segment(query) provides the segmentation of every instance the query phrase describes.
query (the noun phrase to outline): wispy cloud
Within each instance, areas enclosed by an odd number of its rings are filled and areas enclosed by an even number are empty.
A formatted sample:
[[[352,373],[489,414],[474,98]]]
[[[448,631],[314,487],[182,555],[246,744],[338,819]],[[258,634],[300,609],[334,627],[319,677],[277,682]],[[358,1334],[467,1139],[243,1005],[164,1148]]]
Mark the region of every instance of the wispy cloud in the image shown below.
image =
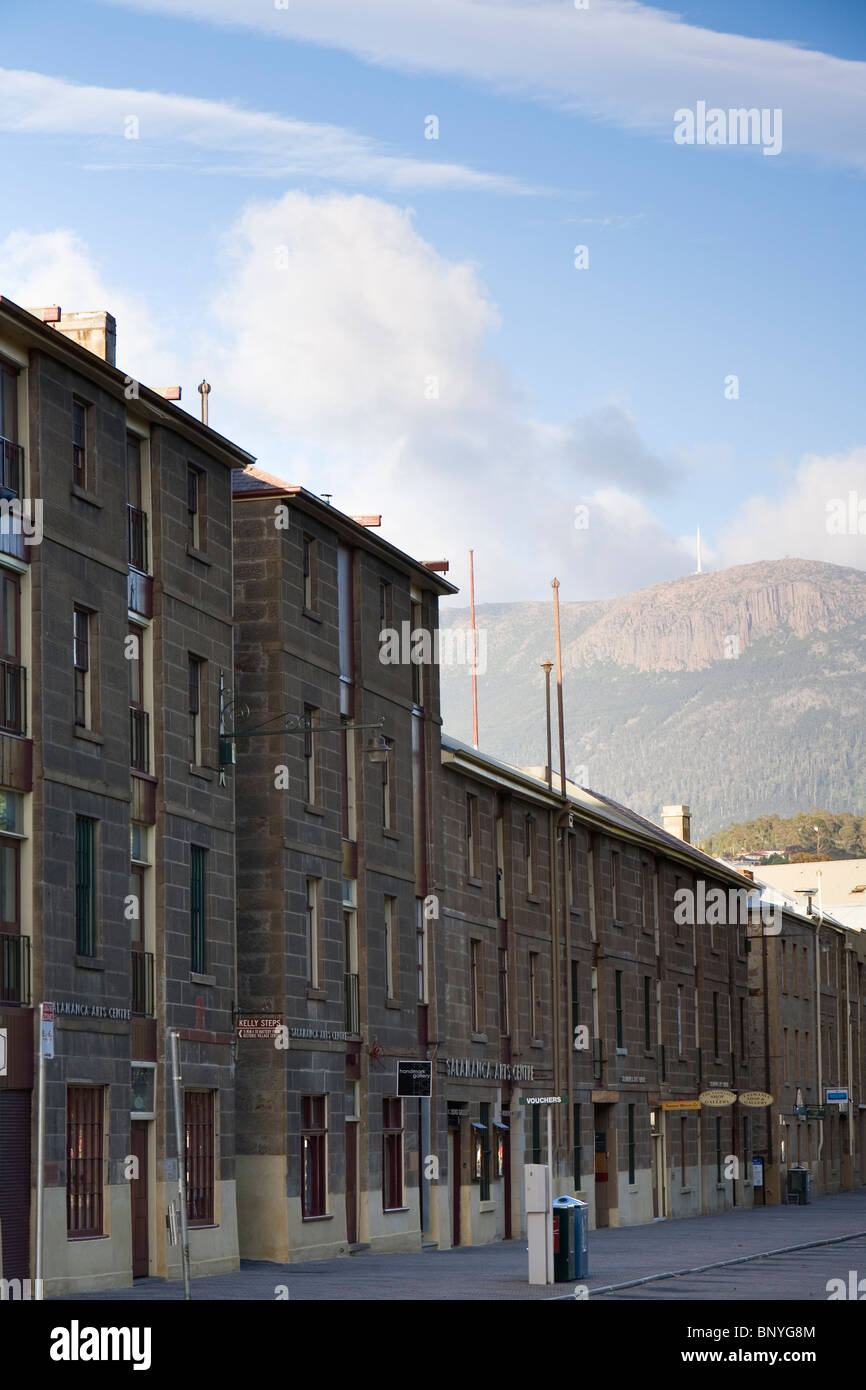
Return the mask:
[[[514,94],[540,99],[630,128],[671,134],[674,111],[702,99],[721,107],[783,108],[785,151],[815,156],[832,162],[866,168],[866,66],[785,42],[722,33],[687,23],[676,15],[629,0],[596,0],[580,11],[567,0],[440,0],[433,4],[384,0],[291,0],[286,10],[242,0],[102,0],[106,3],[219,25],[234,25],[290,40],[300,40],[349,51],[366,61],[402,70],[455,74]]]
[[[284,116],[248,110],[231,103],[149,91],[87,86],[33,72],[0,69],[0,129],[20,134],[74,137],[82,163],[93,169],[141,168],[156,169],[179,168],[249,177],[313,178],[359,186],[372,185],[393,190],[460,190],[515,194],[536,191],[510,177],[476,171],[463,165],[410,158],[390,153],[379,143],[339,126],[295,120]],[[215,151],[226,157],[215,167],[213,159]]]

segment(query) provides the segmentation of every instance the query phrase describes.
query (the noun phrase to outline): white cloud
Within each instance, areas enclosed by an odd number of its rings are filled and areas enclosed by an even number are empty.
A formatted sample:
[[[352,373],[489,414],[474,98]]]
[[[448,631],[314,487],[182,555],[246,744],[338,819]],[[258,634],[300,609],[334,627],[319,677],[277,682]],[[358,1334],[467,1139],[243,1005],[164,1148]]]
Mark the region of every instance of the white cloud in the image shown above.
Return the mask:
[[[866,448],[858,447],[845,454],[823,457],[805,456],[787,487],[772,495],[756,495],[746,500],[733,521],[719,536],[715,559],[718,568],[760,560],[794,556],[866,569]]]
[[[179,384],[180,361],[176,353],[167,347],[172,326],[163,322],[158,328],[150,316],[145,298],[106,282],[93,263],[85,245],[70,230],[58,229],[49,232],[33,233],[23,230],[10,231],[0,242],[1,293],[24,308],[41,307],[56,304],[67,311],[109,310],[117,319],[118,365],[140,380],[152,385]]]
[[[294,192],[248,208],[228,236],[208,352],[217,356],[212,380],[231,384],[233,433],[257,454],[267,471],[334,496],[334,504],[349,512],[383,512],[387,537],[420,558],[448,557],[461,571],[470,546],[495,598],[527,598],[545,591],[553,571],[583,597],[610,592],[612,573],[617,592],[688,568],[688,557],[638,500],[615,483],[643,490],[638,460],[657,462],[641,442],[630,415],[611,406],[577,424],[575,433],[530,418],[514,384],[491,353],[490,343],[500,320],[474,267],[444,260],[417,232],[410,213],[368,196],[313,196]],[[591,526],[583,533],[575,527],[575,507],[585,499],[591,506]],[[595,437],[600,452],[588,458],[586,437]]]
[[[680,16],[628,0],[594,0],[582,11],[566,0],[440,0],[432,5],[401,0],[290,0],[286,9],[242,0],[103,0],[130,8],[258,30],[273,38],[306,41],[348,51],[369,62],[403,70],[453,74],[515,94],[548,101],[629,128],[653,130],[672,138],[674,111],[703,99],[711,106],[783,109],[783,149],[861,168],[866,166],[866,65],[783,42],[722,33],[683,22]],[[718,149],[702,149],[700,158],[724,157]]]
[[[215,166],[203,161],[203,154],[217,151],[231,158],[220,163],[219,172],[246,176],[283,178],[297,176],[400,189],[439,190],[476,190],[500,193],[526,193],[530,189],[507,177],[477,172],[462,165],[393,156],[377,143],[342,127],[305,122],[267,113],[246,110],[229,103],[147,91],[86,86],[32,72],[0,69],[0,129],[20,134],[75,136],[79,157],[93,156],[91,167],[193,168],[211,174]],[[105,164],[108,149],[113,159]]]

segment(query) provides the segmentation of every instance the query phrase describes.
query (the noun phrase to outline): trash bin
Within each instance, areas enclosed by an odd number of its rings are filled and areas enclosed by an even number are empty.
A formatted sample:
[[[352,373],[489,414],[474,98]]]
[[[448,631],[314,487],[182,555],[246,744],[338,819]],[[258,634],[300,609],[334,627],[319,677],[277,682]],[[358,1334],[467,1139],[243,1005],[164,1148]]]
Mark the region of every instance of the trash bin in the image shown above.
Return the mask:
[[[588,1205],[579,1200],[565,1195],[553,1200],[554,1282],[565,1282],[586,1276],[588,1272]]]
[[[811,1172],[805,1168],[793,1168],[788,1170],[787,1177],[787,1190],[788,1202],[802,1205],[811,1204]]]

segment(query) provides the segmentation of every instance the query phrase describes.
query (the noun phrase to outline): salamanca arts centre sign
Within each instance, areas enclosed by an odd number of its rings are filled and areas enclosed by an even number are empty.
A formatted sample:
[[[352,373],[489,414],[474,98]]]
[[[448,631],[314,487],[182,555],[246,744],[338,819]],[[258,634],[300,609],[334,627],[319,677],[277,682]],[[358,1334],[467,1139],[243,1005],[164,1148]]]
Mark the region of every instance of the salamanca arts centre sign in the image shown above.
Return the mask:
[[[475,1058],[457,1058],[445,1057],[446,1076],[508,1081],[533,1081],[533,1066],[498,1062]]]

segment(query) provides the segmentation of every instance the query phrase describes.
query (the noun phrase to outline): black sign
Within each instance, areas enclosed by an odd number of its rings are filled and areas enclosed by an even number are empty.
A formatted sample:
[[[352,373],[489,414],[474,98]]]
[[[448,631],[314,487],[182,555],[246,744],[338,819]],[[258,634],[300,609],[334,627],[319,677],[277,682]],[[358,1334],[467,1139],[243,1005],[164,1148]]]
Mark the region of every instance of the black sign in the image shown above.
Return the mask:
[[[426,1060],[415,1061],[411,1060],[397,1060],[397,1095],[404,1098],[413,1097],[430,1098],[432,1090],[432,1061]]]

